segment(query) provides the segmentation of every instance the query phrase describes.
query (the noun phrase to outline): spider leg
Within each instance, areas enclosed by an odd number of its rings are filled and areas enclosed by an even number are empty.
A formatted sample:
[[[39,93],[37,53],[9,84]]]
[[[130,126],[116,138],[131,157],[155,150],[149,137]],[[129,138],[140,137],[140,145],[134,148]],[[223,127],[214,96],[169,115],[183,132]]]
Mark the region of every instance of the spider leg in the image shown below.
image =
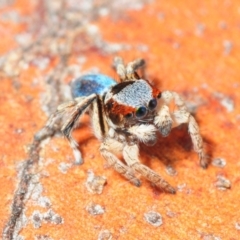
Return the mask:
[[[145,62],[143,59],[137,59],[133,61],[128,63],[127,66],[125,66],[122,58],[120,57],[115,57],[114,60],[114,64],[113,64],[115,69],[116,69],[117,74],[119,75],[120,79],[121,82],[135,80],[140,78],[136,71],[139,68],[144,66]]]
[[[203,168],[207,168],[208,162],[204,151],[203,142],[200,132],[199,127],[196,121],[192,115],[188,111],[185,104],[180,95],[174,92],[164,91],[161,96],[162,105],[158,115],[155,119],[155,123],[159,128],[163,136],[167,136],[170,132],[172,128],[182,124],[183,123],[188,123],[188,129],[193,145],[195,152],[199,155],[200,164]],[[171,101],[174,101],[177,109],[170,113],[169,107],[168,107]]]
[[[114,140],[112,139],[107,139],[101,144],[100,151],[101,153],[104,158],[108,163],[111,166],[119,173],[127,179],[133,184],[138,187],[142,184],[141,183],[140,180],[136,178],[131,168],[126,165],[114,155],[111,151],[112,148],[114,148],[114,143],[113,145]]]
[[[126,67],[126,73],[127,79],[131,79],[135,80],[136,79],[140,79],[140,78],[137,73],[136,70],[139,68],[144,66],[145,65],[145,61],[142,59],[137,59],[133,61],[128,63]]]
[[[126,72],[123,60],[121,57],[115,57],[113,62],[113,66],[115,69],[117,73],[120,78],[120,80],[121,82],[126,81]]]
[[[173,121],[170,114],[169,107],[165,104],[163,104],[158,112],[158,114],[155,118],[154,122],[158,127],[161,134],[165,137],[169,135],[171,131],[172,127]]]
[[[139,148],[137,144],[133,144],[135,145],[126,145],[123,149],[123,156],[127,164],[133,169],[137,172],[138,172],[144,177],[161,189],[166,192],[174,194],[176,191],[173,187],[158,174],[146,166],[141,163],[140,162],[138,157],[139,153]]]
[[[97,97],[96,93],[89,96],[85,97],[76,98],[72,101],[59,105],[56,112],[52,114],[52,115],[49,119],[46,125],[47,128],[54,128],[57,124],[61,130],[63,134],[68,140],[73,150],[73,153],[77,164],[82,164],[83,160],[82,159],[81,153],[78,149],[78,145],[77,143],[73,138],[71,134],[73,129],[77,126],[78,122],[78,121],[81,116],[88,108]]]

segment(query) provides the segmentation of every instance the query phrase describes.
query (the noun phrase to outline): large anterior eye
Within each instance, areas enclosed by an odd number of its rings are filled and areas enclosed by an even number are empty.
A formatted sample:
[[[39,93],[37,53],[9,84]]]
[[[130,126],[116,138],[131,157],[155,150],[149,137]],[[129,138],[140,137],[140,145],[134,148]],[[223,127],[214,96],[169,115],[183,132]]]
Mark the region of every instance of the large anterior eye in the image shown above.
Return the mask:
[[[148,106],[150,110],[154,110],[156,108],[157,104],[157,100],[154,98],[153,100],[152,98],[149,102]]]
[[[144,118],[142,117],[146,116],[147,112],[147,108],[143,106],[139,107],[136,111],[136,117],[139,118]]]

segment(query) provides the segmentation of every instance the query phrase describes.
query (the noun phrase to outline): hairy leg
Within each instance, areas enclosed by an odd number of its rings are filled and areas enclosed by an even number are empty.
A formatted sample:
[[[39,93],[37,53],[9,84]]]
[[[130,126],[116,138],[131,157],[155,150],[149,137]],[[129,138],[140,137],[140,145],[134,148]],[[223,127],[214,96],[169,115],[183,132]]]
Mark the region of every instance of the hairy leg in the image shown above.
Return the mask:
[[[73,152],[75,159],[76,164],[80,164],[83,162],[82,158],[81,153],[78,148],[78,144],[77,143],[73,138],[71,134],[73,129],[78,125],[79,119],[81,116],[88,108],[96,98],[97,97],[96,93],[86,97],[77,98],[73,100],[63,104],[59,105],[56,112],[52,114],[48,121],[45,127],[51,129],[56,128],[56,124],[60,130],[61,128],[61,130],[63,134],[68,140],[72,149],[73,149]]]
[[[188,130],[193,143],[194,150],[199,155],[200,164],[203,168],[207,168],[208,162],[204,151],[203,142],[200,132],[199,127],[196,121],[192,115],[188,111],[185,104],[180,95],[174,92],[166,91],[161,94],[161,100],[162,105],[158,115],[155,120],[155,123],[159,128],[164,137],[169,134],[172,128],[184,123],[188,124]],[[170,113],[168,105],[173,101],[177,109],[171,113]]]
[[[172,194],[176,193],[176,190],[166,181],[158,174],[146,166],[141,163],[140,162],[138,157],[139,153],[139,150],[138,145],[134,144],[136,145],[126,145],[123,150],[123,156],[127,164],[133,169],[137,172],[138,172],[144,177],[161,189],[169,193],[173,193]]]
[[[145,62],[143,59],[137,59],[131,62],[130,62],[125,66],[122,58],[118,57],[115,57],[114,62],[114,66],[118,75],[119,75],[121,82],[133,80],[140,79],[140,78],[137,73],[136,70],[144,66]]]
[[[111,151],[111,148],[114,146],[111,146],[111,142],[110,140],[101,144],[100,151],[105,160],[106,160],[111,167],[112,167],[119,173],[127,179],[133,184],[138,187],[142,184],[141,183],[140,180],[136,178],[131,168],[126,165],[114,155]]]
[[[154,122],[156,126],[158,126],[160,133],[165,137],[169,135],[171,131],[172,127],[173,120],[172,119],[169,110],[169,108],[166,104],[162,105],[160,110],[159,110],[158,114],[155,118]]]

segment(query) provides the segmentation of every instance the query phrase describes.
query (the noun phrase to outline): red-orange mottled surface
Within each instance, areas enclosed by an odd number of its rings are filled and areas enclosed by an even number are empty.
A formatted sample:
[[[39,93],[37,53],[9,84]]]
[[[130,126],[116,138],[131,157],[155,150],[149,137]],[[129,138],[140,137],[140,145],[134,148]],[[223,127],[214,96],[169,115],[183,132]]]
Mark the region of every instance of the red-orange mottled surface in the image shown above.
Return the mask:
[[[15,228],[14,239],[111,239],[126,240],[193,239],[240,239],[240,213],[239,209],[240,189],[240,160],[239,156],[240,142],[240,9],[238,1],[139,1],[50,1],[24,0],[14,1],[6,0],[0,3],[0,68],[0,190],[0,227],[4,239],[9,239],[5,229],[13,213],[11,206],[21,178],[21,170],[29,156],[29,147],[35,134],[46,122],[47,116],[65,97],[65,85],[74,76],[95,68],[101,72],[117,79],[117,75],[111,67],[113,57],[119,55],[127,62],[139,57],[147,61],[146,78],[161,90],[172,90],[182,95],[199,123],[206,147],[213,162],[218,158],[224,159],[227,165],[220,167],[210,164],[207,170],[201,169],[196,155],[191,149],[191,143],[185,128],[174,130],[171,136],[159,139],[159,144],[151,148],[143,147],[141,154],[142,161],[164,177],[169,183],[177,188],[177,195],[162,193],[142,178],[142,186],[138,188],[132,185],[106,164],[98,151],[99,143],[92,135],[88,117],[84,117],[82,127],[74,133],[83,155],[84,165],[74,166],[72,152],[67,142],[59,136],[46,141],[41,147],[40,158],[24,199],[24,208]],[[101,194],[91,193],[85,185],[91,171],[98,176],[106,176],[107,182]],[[156,227],[145,219],[150,211],[158,213],[162,216],[162,224]],[[220,176],[230,181],[231,189],[221,189],[217,186]],[[166,172],[166,162],[163,156],[169,158],[177,174],[172,176]],[[60,78],[63,89],[56,83]]]

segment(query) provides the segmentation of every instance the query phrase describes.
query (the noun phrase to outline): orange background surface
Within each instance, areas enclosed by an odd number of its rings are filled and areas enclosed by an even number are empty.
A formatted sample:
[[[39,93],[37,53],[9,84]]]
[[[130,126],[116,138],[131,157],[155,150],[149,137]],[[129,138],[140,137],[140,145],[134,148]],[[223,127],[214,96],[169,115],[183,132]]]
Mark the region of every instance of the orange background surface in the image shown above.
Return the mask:
[[[141,188],[133,186],[112,169],[108,167],[98,151],[99,143],[92,135],[88,117],[84,117],[82,127],[74,133],[83,155],[84,165],[75,166],[71,150],[67,142],[61,137],[55,137],[47,141],[41,148],[39,160],[31,173],[32,178],[23,199],[24,208],[13,230],[15,239],[24,239],[143,239],[229,239],[234,240],[240,239],[240,213],[239,209],[240,189],[240,163],[239,159],[240,137],[240,67],[240,6],[238,1],[172,1],[50,1],[2,1],[0,12],[0,64],[1,70],[0,93],[0,225],[4,239],[11,239],[6,230],[13,215],[12,204],[21,179],[21,170],[29,156],[29,150],[35,133],[45,124],[48,115],[65,99],[64,90],[73,76],[87,72],[94,69],[117,79],[117,75],[111,67],[113,56],[121,56],[127,62],[137,58],[143,58],[147,61],[146,77],[162,90],[172,90],[181,94],[190,108],[193,109],[211,159],[222,158],[226,160],[226,166],[221,168],[211,165],[206,171],[200,168],[196,154],[191,149],[191,143],[185,128],[175,129],[169,138],[159,138],[159,143],[151,148],[143,147],[141,153],[142,161],[164,177],[169,183],[177,188],[177,195],[171,195],[162,192],[143,179]],[[106,176],[107,182],[101,194],[94,194],[88,191],[86,184],[89,170],[97,176]],[[147,222],[144,216],[151,211],[158,212],[162,217],[163,225],[156,227]],[[216,185],[220,175],[231,181],[231,189],[221,190]],[[177,172],[175,176],[168,175],[163,155],[167,157]],[[104,212],[99,215],[91,215],[87,210],[92,204],[101,206]],[[49,221],[41,218],[49,210],[54,212],[56,218]],[[38,212],[41,219],[35,219]],[[109,233],[103,238],[103,231]]]

